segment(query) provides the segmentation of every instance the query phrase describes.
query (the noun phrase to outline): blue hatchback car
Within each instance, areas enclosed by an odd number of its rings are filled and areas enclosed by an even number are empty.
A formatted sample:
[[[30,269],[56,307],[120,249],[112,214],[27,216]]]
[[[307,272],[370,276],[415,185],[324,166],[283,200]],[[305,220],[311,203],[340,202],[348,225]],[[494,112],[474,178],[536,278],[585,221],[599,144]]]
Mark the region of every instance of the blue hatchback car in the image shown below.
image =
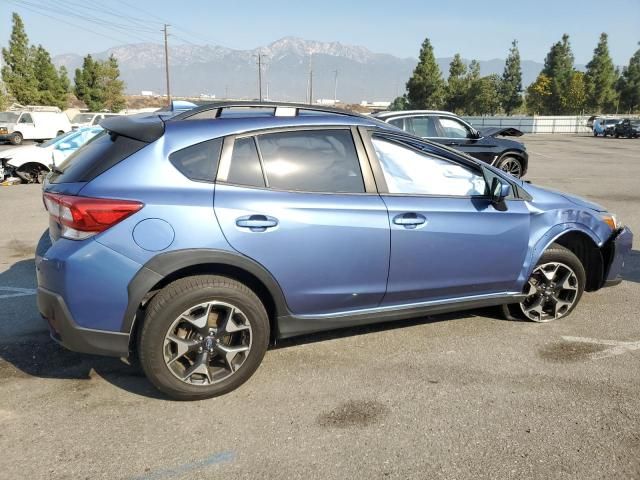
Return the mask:
[[[70,350],[123,357],[136,354],[146,375],[156,387],[175,399],[201,399],[229,392],[245,382],[257,369],[269,345],[277,339],[330,329],[488,306],[500,306],[506,315],[544,323],[570,315],[584,292],[619,283],[625,255],[631,250],[632,233],[602,207],[579,198],[530,185],[461,153],[408,134],[375,119],[337,110],[287,104],[221,104],[199,107],[167,120],[154,116],[105,118],[104,132],[78,150],[45,179],[43,200],[50,215],[50,227],[39,243],[36,256],[39,310],[50,326],[52,337]]]

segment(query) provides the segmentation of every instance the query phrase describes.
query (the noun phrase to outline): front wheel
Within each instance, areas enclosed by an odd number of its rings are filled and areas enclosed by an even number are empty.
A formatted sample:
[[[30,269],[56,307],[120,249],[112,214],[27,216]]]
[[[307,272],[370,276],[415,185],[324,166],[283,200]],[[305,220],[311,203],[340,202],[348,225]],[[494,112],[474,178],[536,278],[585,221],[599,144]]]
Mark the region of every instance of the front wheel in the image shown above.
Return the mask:
[[[541,257],[533,271],[524,289],[525,298],[521,303],[505,306],[504,311],[508,318],[516,317],[536,322],[548,322],[568,316],[578,304],[584,290],[586,282],[586,274],[582,263],[574,253],[559,244],[553,244]]]
[[[265,308],[255,293],[242,283],[226,277],[203,275],[180,279],[163,288],[150,302],[139,337],[138,352],[141,365],[149,380],[159,389],[174,399],[183,400],[193,400],[209,398],[227,393],[237,388],[249,379],[261,362],[267,350],[269,338],[269,321]]]
[[[14,145],[21,145],[23,141],[23,137],[21,133],[17,132],[14,132],[10,137],[10,143]]]
[[[523,166],[521,160],[516,157],[511,155],[507,155],[499,160],[496,166],[502,170],[508,173],[517,178],[521,178],[523,170]]]

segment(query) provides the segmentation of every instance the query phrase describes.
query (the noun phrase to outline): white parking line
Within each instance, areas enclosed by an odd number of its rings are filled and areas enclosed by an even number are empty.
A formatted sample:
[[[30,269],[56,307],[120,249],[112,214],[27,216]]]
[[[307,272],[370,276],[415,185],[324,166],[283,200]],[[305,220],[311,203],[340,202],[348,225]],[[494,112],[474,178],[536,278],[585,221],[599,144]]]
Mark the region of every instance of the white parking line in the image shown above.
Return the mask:
[[[606,340],[582,337],[562,336],[562,339],[569,342],[575,342],[596,344],[609,346],[610,347],[590,355],[591,360],[596,360],[613,356],[619,355],[636,350],[640,350],[640,341],[626,341]]]
[[[12,298],[17,297],[35,295],[38,291],[35,289],[31,289],[15,287],[0,287],[0,299]],[[8,293],[1,293],[6,292]]]

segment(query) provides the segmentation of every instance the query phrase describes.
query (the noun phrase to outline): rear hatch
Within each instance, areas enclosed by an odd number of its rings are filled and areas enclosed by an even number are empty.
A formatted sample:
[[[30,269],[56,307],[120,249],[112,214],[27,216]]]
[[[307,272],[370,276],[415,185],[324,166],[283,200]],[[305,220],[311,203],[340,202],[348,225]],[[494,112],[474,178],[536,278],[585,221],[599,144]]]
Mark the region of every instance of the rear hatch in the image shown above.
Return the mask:
[[[104,119],[101,124],[105,131],[97,135],[58,165],[54,166],[44,182],[43,189],[45,204],[50,214],[50,224],[49,229],[51,240],[55,241],[62,236],[65,229],[64,220],[58,214],[59,210],[55,203],[72,204],[79,202],[74,197],[79,197],[84,186],[98,176],[160,137],[164,132],[164,122],[156,115],[151,116],[147,115],[139,116],[135,115],[108,118]],[[93,199],[82,197],[85,201],[82,205],[90,204]],[[92,225],[94,230],[99,227]]]

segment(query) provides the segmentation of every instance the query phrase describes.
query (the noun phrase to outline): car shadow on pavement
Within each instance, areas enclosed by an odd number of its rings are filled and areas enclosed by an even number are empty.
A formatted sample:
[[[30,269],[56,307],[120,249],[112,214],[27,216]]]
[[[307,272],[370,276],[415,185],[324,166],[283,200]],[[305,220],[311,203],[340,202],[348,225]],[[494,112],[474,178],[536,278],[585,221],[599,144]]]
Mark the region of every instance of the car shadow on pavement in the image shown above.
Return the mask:
[[[147,380],[139,367],[126,364],[117,358],[88,355],[72,352],[62,347],[50,338],[47,325],[38,312],[34,292],[28,293],[24,289],[35,289],[35,262],[31,259],[16,262],[7,271],[0,273],[0,323],[0,384],[15,379],[27,379],[31,377],[51,379],[89,381],[99,377],[112,384],[129,392],[147,397],[164,398]],[[21,296],[11,296],[21,292]],[[14,288],[23,290],[10,290]]]
[[[630,255],[626,258],[624,266],[622,272],[622,278],[627,281],[636,283],[640,283],[640,251],[636,250],[632,250]]]

